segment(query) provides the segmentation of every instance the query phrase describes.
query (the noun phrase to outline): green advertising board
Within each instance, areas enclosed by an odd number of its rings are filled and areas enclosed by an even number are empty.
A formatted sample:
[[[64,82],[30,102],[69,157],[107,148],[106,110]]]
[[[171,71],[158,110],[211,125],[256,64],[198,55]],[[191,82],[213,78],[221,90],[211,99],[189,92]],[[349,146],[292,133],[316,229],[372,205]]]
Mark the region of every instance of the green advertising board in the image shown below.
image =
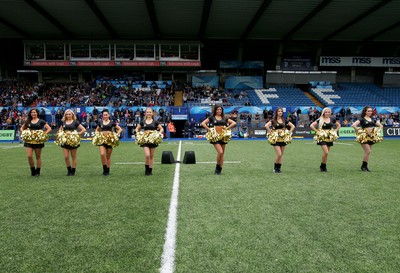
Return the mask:
[[[339,136],[342,137],[355,137],[356,135],[355,136],[355,131],[353,127],[341,127],[339,130]],[[383,136],[383,131],[382,129],[380,135]]]
[[[0,130],[0,141],[3,140],[14,140],[14,136],[15,134],[14,130]]]
[[[354,128],[350,127],[341,127],[339,130],[339,136],[342,137],[355,137],[355,132]]]

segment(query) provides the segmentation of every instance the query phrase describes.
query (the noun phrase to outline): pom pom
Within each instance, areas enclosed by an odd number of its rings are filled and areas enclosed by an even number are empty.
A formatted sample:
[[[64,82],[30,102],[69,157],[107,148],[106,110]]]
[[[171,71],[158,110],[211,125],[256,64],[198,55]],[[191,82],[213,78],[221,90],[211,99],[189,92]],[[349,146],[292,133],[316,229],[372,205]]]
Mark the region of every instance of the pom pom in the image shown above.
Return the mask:
[[[147,130],[149,131],[139,132],[136,135],[136,139],[135,141],[137,145],[152,144],[158,145],[159,144],[162,142],[162,133],[156,130]]]
[[[45,143],[48,139],[49,138],[47,134],[45,134],[43,130],[33,130],[27,129],[23,131],[21,135],[21,139],[25,142],[31,144],[41,144]]]
[[[206,139],[211,142],[216,142],[221,141],[226,143],[230,141],[232,137],[232,133],[231,130],[226,128],[227,127],[222,127],[218,126],[216,129],[216,127],[212,127],[209,132],[206,133]]]
[[[56,136],[56,139],[54,143],[59,146],[67,145],[73,147],[78,147],[80,144],[81,139],[79,133],[75,130],[73,131],[59,131]]]
[[[100,132],[96,132],[93,138],[92,139],[92,144],[97,146],[101,145],[105,143],[105,136]]]
[[[362,144],[368,143],[369,142],[378,143],[383,141],[383,137],[380,135],[381,131],[380,129],[374,128],[370,129],[366,128],[365,129],[361,129],[356,132],[356,141]]]
[[[290,131],[286,129],[281,129],[277,130],[273,130],[267,134],[268,141],[272,144],[274,144],[277,142],[283,142],[287,144],[290,144],[292,140],[292,135]]]
[[[108,132],[105,134],[101,132],[96,132],[94,137],[92,139],[92,144],[98,146],[105,144],[113,147],[117,147],[119,144],[119,139],[118,135],[114,132]]]
[[[315,135],[314,138],[313,138],[316,143],[325,142],[334,142],[339,138],[337,134],[337,131],[333,129],[328,130],[320,129],[321,130],[317,130]]]
[[[104,144],[114,147],[117,147],[119,144],[119,136],[114,132],[110,132],[112,133],[109,133],[105,135],[105,139]]]

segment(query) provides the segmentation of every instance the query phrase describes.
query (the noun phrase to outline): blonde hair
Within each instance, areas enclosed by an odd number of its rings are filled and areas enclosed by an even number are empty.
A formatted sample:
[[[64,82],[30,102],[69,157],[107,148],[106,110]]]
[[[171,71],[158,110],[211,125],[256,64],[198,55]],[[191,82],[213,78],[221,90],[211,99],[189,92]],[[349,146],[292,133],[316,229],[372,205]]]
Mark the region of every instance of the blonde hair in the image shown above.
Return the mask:
[[[332,112],[330,108],[328,107],[326,107],[322,110],[321,115],[319,119],[319,128],[323,128],[321,127],[323,126],[325,117],[324,116],[325,112],[328,110]]]
[[[71,109],[67,109],[64,113],[62,120],[61,118],[62,122],[65,122],[66,120],[66,116],[67,112],[71,112],[72,116],[72,120],[76,120],[77,119],[75,114]]]

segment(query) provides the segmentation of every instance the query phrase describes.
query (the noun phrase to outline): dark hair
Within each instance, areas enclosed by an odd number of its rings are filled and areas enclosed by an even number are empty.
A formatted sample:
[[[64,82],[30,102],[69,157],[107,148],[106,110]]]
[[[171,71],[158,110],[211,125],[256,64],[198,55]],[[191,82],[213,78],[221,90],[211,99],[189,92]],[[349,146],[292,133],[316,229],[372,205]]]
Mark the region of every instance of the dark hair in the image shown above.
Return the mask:
[[[105,108],[100,112],[103,114],[105,112],[109,113],[109,110],[106,108]]]
[[[215,105],[214,109],[213,110],[213,116],[217,115],[216,114],[217,109],[220,108],[221,108],[222,111],[221,116],[224,117],[224,110],[222,106],[220,105]]]
[[[372,110],[372,107],[370,106],[365,106],[362,110],[361,116],[362,118],[365,117],[367,111],[370,107]]]
[[[38,119],[40,114],[38,109],[34,108],[33,108],[28,112],[28,116],[24,124],[25,128],[26,127],[31,123],[32,119],[32,118],[31,114],[34,110],[37,114]]]
[[[281,110],[282,110],[282,114],[283,113],[283,108],[278,107],[274,112],[274,114],[272,122],[272,126],[274,127],[276,126],[278,122],[277,123],[278,115],[278,111]],[[282,115],[282,119],[285,124],[285,119],[283,115]]]

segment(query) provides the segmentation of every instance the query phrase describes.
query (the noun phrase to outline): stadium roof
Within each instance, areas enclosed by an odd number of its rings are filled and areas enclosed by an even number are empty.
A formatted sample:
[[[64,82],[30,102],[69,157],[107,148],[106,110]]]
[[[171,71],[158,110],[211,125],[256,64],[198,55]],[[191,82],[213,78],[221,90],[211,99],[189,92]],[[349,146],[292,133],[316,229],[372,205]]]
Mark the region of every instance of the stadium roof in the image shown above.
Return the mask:
[[[0,0],[0,37],[8,39],[14,38],[25,39],[118,39],[141,40],[192,40],[221,39],[250,40],[254,39],[271,40],[334,41],[400,42],[400,0],[394,0],[285,0]]]

